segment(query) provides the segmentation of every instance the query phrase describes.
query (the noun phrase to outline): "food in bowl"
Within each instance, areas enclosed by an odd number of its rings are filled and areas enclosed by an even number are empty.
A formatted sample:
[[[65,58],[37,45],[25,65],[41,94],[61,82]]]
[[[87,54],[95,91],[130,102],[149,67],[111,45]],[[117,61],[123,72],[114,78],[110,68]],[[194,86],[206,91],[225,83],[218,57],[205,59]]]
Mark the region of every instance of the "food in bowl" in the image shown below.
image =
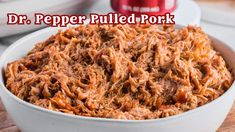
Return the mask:
[[[28,102],[51,110],[83,116],[132,120],[138,120],[162,118],[182,113],[201,106],[214,100],[224,93],[231,85],[233,81],[232,75],[227,67],[225,62],[218,52],[214,50],[210,43],[212,43],[205,33],[198,27],[189,26],[181,29],[177,29],[173,26],[160,26],[148,25],[88,25],[71,28],[65,31],[60,31],[45,41],[38,44],[24,57],[8,64],[6,70],[6,87],[19,98]]]

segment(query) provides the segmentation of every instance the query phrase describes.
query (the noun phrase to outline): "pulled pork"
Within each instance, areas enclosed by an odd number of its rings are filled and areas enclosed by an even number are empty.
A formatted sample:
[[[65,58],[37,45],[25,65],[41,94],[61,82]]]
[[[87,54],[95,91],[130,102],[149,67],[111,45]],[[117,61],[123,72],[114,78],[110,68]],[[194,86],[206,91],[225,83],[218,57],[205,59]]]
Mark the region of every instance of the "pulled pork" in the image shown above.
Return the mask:
[[[131,120],[137,120],[162,118],[178,114],[198,107],[212,101],[220,96],[231,86],[233,79],[231,74],[226,66],[224,59],[212,48],[211,43],[206,34],[198,27],[189,26],[181,29],[176,29],[172,26],[140,25],[93,25],[79,26],[75,28],[70,28],[64,32],[60,31],[55,35],[51,36],[48,40],[38,44],[24,57],[8,64],[6,71],[6,85],[9,90],[19,98],[28,102],[51,110],[78,115],[85,116]]]

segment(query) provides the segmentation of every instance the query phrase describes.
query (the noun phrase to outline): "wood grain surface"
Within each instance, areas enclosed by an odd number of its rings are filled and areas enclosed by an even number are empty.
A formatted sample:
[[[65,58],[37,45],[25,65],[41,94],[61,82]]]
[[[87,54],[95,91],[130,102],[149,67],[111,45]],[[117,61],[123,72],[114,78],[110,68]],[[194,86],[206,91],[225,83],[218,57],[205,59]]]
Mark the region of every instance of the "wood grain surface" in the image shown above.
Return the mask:
[[[20,131],[14,124],[14,123],[9,116],[5,110],[3,105],[1,101],[1,98],[0,101],[0,132],[20,132]],[[233,107],[228,115],[226,119],[222,125],[217,131],[220,132],[235,132],[235,102],[233,106]]]

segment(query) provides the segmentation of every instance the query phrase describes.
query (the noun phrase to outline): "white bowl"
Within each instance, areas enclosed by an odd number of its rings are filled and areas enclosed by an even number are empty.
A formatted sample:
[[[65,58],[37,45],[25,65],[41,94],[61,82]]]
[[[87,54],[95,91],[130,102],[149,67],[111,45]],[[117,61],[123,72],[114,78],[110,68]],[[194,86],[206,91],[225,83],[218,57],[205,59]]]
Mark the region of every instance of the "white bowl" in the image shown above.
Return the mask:
[[[144,120],[125,120],[111,119],[87,117],[66,114],[49,110],[33,105],[22,100],[18,98],[14,95],[5,87],[4,82],[4,70],[6,67],[7,63],[22,57],[28,53],[36,43],[46,40],[49,36],[57,32],[58,28],[45,28],[47,29],[40,30],[24,37],[13,44],[5,51],[1,57],[0,62],[0,75],[0,94],[7,111],[20,129],[25,132],[93,132],[91,131],[100,132],[110,132],[108,131],[117,132],[127,131],[130,132],[169,132],[173,131],[190,132],[210,132],[215,131],[221,125],[229,111],[232,106],[234,100],[235,94],[235,89],[234,82],[229,90],[217,99],[207,104],[193,110],[188,111],[181,114],[169,117],[160,119]],[[235,52],[224,43],[210,36],[214,43],[214,47],[222,54],[229,66],[233,69],[233,73],[235,73]]]

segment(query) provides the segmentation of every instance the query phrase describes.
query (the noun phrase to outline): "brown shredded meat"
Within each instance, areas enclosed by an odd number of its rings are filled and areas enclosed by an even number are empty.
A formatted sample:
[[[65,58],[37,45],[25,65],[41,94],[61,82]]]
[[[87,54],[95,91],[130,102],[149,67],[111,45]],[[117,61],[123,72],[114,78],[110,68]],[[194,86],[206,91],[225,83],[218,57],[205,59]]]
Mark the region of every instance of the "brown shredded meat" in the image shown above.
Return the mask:
[[[8,64],[6,71],[6,85],[9,90],[19,98],[31,103],[51,110],[78,115],[85,116],[131,120],[153,119],[166,117],[178,114],[198,107],[212,101],[224,93],[232,84],[233,78],[225,63],[224,59],[212,48],[211,43],[206,34],[198,27],[189,26],[181,29],[176,29],[172,26],[140,25],[89,25],[70,28],[64,32],[60,31],[44,42],[38,44],[24,57]]]

